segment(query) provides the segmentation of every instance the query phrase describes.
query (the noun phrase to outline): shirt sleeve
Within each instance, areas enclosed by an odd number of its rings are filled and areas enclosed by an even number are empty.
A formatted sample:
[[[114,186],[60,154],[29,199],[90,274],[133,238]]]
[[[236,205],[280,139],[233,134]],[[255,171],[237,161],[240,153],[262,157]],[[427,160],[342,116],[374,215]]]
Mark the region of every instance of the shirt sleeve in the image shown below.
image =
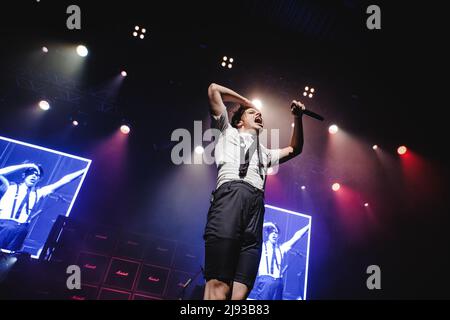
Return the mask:
[[[219,130],[222,132],[224,132],[229,126],[229,120],[227,110],[223,110],[225,111],[219,116],[211,115],[211,128],[214,128]]]
[[[280,149],[266,149],[268,160],[268,167],[272,167],[277,165],[279,164],[280,156]]]
[[[48,186],[44,186],[46,187],[39,188],[36,192],[37,192],[37,201],[38,201],[43,197],[45,197],[52,193],[52,189]]]

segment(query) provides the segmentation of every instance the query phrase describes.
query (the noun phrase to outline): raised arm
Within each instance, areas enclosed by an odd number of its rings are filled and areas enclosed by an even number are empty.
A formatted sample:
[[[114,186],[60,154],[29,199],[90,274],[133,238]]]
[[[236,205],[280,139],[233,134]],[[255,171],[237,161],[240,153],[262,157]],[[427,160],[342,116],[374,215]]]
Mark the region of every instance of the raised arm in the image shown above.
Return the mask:
[[[78,171],[77,171],[67,175],[61,178],[61,179],[54,183],[41,188],[42,191],[44,195],[47,195],[53,192],[70,182],[81,176],[86,170],[87,169],[83,169]]]
[[[301,153],[303,148],[304,141],[303,130],[302,117],[303,113],[300,112],[300,115],[297,115],[294,113],[295,109],[299,109],[304,110],[305,106],[300,102],[295,100],[291,102],[295,105],[291,110],[294,115],[294,128],[289,146],[281,149],[280,152],[280,157],[279,162],[280,164],[289,160],[295,157]]]
[[[208,89],[208,94],[210,105],[210,110],[212,115],[217,117],[223,114],[226,109],[224,102],[233,102],[241,104],[247,106],[253,106],[252,102],[246,98],[240,95],[234,91],[218,84],[212,83]]]
[[[35,164],[31,163],[27,163],[25,164],[16,165],[5,167],[0,169],[0,175],[6,175],[19,170],[23,169],[32,168],[37,170],[38,172],[39,170],[39,169]]]
[[[296,243],[298,241],[306,234],[310,227],[309,223],[308,225],[297,231],[290,240],[287,241],[282,245],[286,251],[290,250]]]

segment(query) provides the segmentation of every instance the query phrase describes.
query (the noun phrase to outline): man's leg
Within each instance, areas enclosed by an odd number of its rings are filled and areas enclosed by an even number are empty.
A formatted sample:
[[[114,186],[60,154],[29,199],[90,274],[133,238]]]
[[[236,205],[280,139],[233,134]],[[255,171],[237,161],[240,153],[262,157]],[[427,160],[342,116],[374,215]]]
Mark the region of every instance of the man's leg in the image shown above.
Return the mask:
[[[206,283],[204,295],[204,300],[227,300],[229,297],[231,290],[231,289],[230,285],[226,283],[216,279],[212,279],[206,282]]]

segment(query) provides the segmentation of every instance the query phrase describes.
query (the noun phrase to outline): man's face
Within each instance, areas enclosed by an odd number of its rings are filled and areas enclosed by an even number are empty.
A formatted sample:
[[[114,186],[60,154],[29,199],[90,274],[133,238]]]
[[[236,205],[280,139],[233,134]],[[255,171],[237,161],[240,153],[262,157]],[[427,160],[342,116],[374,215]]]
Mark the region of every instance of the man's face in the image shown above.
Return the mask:
[[[268,240],[269,238],[269,240],[272,244],[276,244],[278,239],[278,232],[275,230],[273,230],[269,235]]]
[[[40,179],[40,176],[38,172],[37,171],[33,171],[33,172],[25,177],[24,181],[27,186],[27,187],[31,187],[35,186]]]
[[[243,123],[242,127],[246,129],[253,129],[257,131],[261,130],[263,127],[263,121],[261,113],[257,109],[253,108],[248,108],[244,113],[241,118],[242,123]]]

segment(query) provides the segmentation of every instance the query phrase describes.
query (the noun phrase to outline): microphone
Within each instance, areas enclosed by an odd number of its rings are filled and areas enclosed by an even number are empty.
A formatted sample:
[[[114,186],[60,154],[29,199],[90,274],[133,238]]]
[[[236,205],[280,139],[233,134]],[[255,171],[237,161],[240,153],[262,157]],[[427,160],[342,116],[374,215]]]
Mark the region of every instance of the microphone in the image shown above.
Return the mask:
[[[295,115],[299,116],[302,114],[308,115],[309,116],[317,120],[322,121],[325,119],[320,115],[312,111],[305,109],[306,110],[302,110],[299,107],[295,108],[296,106],[293,102],[291,105],[291,111],[292,109]]]

